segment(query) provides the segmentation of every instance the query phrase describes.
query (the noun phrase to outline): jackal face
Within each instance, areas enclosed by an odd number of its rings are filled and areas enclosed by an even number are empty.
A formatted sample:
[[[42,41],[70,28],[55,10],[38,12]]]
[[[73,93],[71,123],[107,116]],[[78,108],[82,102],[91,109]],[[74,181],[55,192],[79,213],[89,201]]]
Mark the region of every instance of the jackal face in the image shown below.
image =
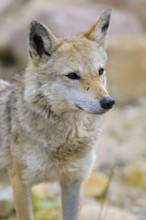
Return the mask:
[[[25,78],[27,83],[25,85],[25,100],[31,104],[32,108],[39,112],[50,111],[60,112],[73,111],[83,111],[100,114],[105,112],[114,106],[114,99],[110,97],[106,89],[106,64],[107,58],[105,42],[109,25],[111,10],[106,10],[96,24],[87,32],[79,36],[61,39],[57,39],[46,27],[37,21],[33,21],[30,26],[29,45],[30,61]]]

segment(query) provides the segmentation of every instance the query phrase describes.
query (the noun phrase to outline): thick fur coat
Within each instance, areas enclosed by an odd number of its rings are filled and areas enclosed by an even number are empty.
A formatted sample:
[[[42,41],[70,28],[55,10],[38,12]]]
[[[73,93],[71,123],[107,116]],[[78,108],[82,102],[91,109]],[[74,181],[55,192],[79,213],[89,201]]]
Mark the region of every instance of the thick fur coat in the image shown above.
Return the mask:
[[[105,69],[107,58],[105,47],[105,41],[110,19],[110,10],[107,10],[93,27],[87,32],[82,35],[63,39],[57,39],[45,26],[38,22],[34,21],[31,23],[29,39],[29,52],[30,56],[29,63],[24,75],[17,78],[12,85],[0,80],[0,168],[1,172],[7,171],[10,177],[13,189],[16,209],[19,220],[33,220],[31,196],[31,187],[36,184],[46,181],[59,181],[62,189],[62,196],[63,216],[64,220],[79,220],[79,214],[78,208],[79,204],[80,191],[82,184],[89,176],[93,167],[96,158],[95,147],[97,144],[97,136],[100,125],[100,116],[112,107],[115,101],[108,95],[106,88],[106,82]]]

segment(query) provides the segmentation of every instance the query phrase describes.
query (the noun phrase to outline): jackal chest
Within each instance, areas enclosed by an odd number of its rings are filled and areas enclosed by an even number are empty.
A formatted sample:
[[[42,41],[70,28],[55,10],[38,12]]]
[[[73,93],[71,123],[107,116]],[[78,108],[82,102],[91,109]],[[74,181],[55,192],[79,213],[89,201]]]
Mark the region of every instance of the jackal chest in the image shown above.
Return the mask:
[[[85,176],[85,171],[83,170],[87,170],[91,168],[90,167],[94,160],[95,154],[92,149],[88,149],[88,155],[85,151],[85,149],[81,149],[81,143],[80,145],[72,146],[72,147],[76,149],[72,149],[68,146],[63,146],[56,150],[56,152],[49,152],[49,150],[44,148],[40,146],[35,146],[35,150],[31,148],[30,148],[24,153],[22,159],[21,157],[21,161],[23,161],[23,178],[26,183],[35,184],[46,181],[53,181],[60,180],[65,177],[70,178],[71,176],[75,176],[80,178],[81,174]]]
[[[21,152],[18,156],[20,159],[22,164],[23,170],[22,169],[23,177],[24,181],[28,184],[29,183],[33,185],[46,181],[55,181],[65,177],[69,178],[73,176],[77,177],[82,178],[81,175],[86,176],[85,174],[90,168],[94,160],[95,155],[92,151],[92,146],[88,143],[86,139],[82,138],[83,139],[73,138],[75,139],[70,139],[64,144],[57,146],[59,147],[53,149],[53,145],[47,148],[44,146],[36,145],[30,142],[26,142],[23,146],[23,156]]]
[[[85,172],[81,172],[81,169],[85,168],[86,160],[88,161],[87,157],[92,153],[92,158],[88,166],[88,168],[93,160],[93,154],[92,150],[94,142],[96,141],[97,131],[97,127],[87,121],[79,120],[65,123],[61,119],[61,122],[49,124],[49,127],[44,124],[40,125],[39,123],[33,124],[33,128],[31,123],[28,127],[28,123],[25,129],[27,129],[27,134],[23,132],[21,133],[19,138],[17,138],[21,140],[15,145],[19,146],[14,148],[14,153],[19,161],[22,165],[23,169],[23,178],[26,183],[35,184],[44,181],[53,181],[58,179],[65,175],[73,176],[72,175],[77,176]]]

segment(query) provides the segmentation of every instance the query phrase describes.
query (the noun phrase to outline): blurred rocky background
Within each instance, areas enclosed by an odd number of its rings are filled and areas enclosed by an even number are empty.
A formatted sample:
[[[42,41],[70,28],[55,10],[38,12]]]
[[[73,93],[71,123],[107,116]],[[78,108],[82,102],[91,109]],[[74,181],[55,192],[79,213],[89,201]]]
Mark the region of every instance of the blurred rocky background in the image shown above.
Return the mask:
[[[59,37],[75,34],[86,31],[92,25],[96,22],[102,12],[107,8],[112,8],[112,14],[108,45],[108,52],[109,58],[107,68],[107,74],[110,93],[116,100],[116,107],[104,116],[103,130],[100,139],[100,143],[97,150],[97,161],[95,169],[89,181],[86,185],[84,191],[85,197],[85,201],[83,205],[82,216],[82,220],[146,220],[146,109],[146,8],[146,0],[59,0],[0,0],[0,78],[11,81],[14,74],[19,72],[23,75],[27,62],[27,39],[30,23],[33,19],[38,20],[44,23]],[[34,210],[36,219],[43,220],[55,220],[60,219],[60,192],[57,184],[44,184],[33,188],[34,198]],[[11,190],[0,188],[0,209],[4,217],[13,209],[11,203],[12,203]],[[4,219],[15,219],[15,211]]]

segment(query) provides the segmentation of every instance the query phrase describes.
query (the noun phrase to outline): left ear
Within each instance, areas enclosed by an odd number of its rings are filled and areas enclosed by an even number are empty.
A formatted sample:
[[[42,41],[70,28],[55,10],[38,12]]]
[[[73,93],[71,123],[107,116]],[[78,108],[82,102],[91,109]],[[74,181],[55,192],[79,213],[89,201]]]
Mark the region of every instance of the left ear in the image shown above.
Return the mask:
[[[111,13],[111,9],[109,9],[105,11],[95,25],[90,28],[85,34],[84,32],[84,36],[90,40],[95,41],[100,45],[106,46],[105,45],[105,43],[108,30],[110,21]]]
[[[37,21],[32,21],[30,26],[29,39],[29,51],[30,57],[32,61],[40,61],[45,62],[47,61],[49,56],[53,53],[59,44],[58,40],[51,32],[46,26]]]

